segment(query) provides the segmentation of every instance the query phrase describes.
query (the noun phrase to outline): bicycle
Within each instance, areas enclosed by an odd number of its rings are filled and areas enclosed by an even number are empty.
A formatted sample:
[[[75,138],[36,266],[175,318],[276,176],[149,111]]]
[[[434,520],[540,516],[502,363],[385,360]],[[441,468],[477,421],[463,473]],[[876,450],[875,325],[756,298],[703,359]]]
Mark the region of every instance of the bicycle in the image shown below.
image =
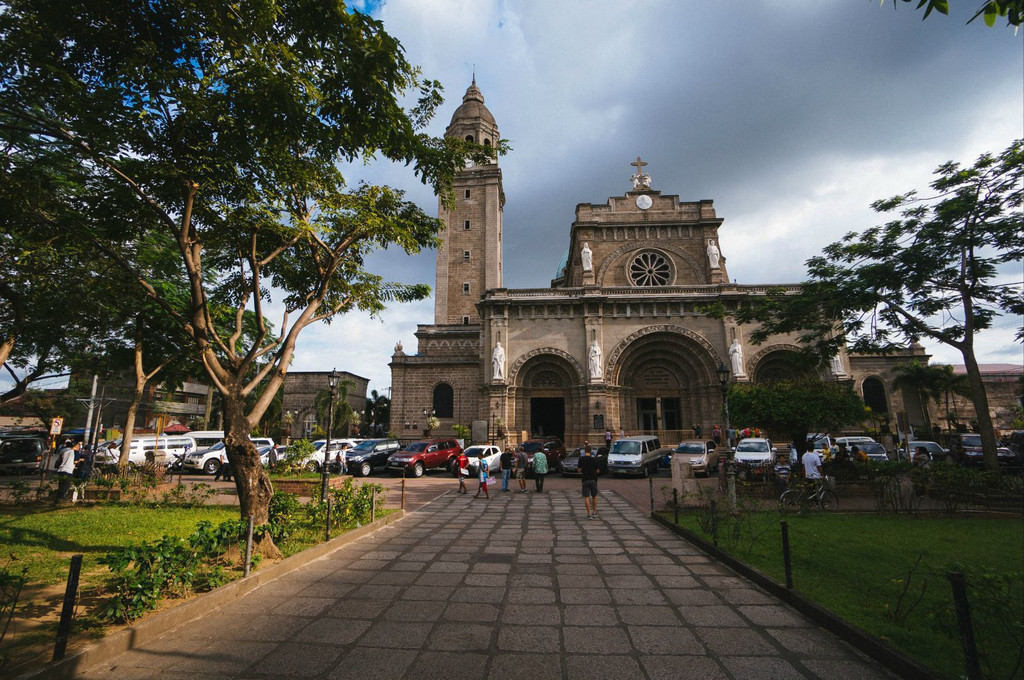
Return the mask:
[[[831,478],[827,476],[819,480],[810,480],[800,485],[788,489],[781,494],[779,499],[780,505],[784,510],[799,507],[801,512],[813,503],[823,510],[838,510],[839,501],[838,496],[831,488]],[[812,481],[817,482],[811,486]]]

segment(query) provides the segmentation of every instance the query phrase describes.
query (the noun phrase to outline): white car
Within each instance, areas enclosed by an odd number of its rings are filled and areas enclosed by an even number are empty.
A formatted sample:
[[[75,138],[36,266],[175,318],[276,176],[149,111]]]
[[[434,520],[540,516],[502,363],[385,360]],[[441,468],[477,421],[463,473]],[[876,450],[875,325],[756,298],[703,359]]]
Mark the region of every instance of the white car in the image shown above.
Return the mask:
[[[735,447],[734,460],[746,478],[752,473],[756,474],[764,473],[766,467],[774,464],[777,451],[772,445],[771,441],[765,438],[747,438],[740,441]]]
[[[185,471],[197,472],[201,471],[207,474],[216,474],[221,467],[220,455],[225,446],[223,441],[208,449],[195,453],[191,453],[185,457],[183,464]],[[258,437],[250,437],[250,439],[258,449],[265,446],[275,446],[272,438]]]
[[[478,473],[481,458],[486,460],[489,472],[492,476],[498,469],[498,464],[501,453],[501,449],[493,445],[476,445],[468,447],[463,451],[469,460],[467,467],[470,473],[470,477],[475,477]]]
[[[335,468],[338,461],[338,454],[349,450],[364,440],[347,438],[337,439],[332,438],[331,443],[329,460]],[[324,458],[324,448],[328,440],[322,439],[313,441],[314,448],[314,452],[306,462],[305,465],[306,469],[315,472],[321,472]]]
[[[143,435],[132,439],[129,450],[128,463],[138,466],[144,466],[147,461],[147,452],[164,452],[166,466],[170,467],[183,456],[196,450],[195,440],[188,436],[168,435],[162,435],[158,437],[150,435]],[[115,465],[119,462],[106,446],[110,441],[104,443],[99,449],[94,460],[94,464],[101,465]],[[113,440],[118,446],[119,451],[121,440]]]

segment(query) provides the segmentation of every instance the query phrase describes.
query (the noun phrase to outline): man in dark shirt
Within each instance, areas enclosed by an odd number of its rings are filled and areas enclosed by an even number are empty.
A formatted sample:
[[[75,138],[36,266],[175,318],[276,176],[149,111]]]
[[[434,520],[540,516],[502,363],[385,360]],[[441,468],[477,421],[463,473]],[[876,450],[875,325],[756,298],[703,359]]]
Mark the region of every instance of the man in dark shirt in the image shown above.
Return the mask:
[[[514,449],[510,447],[506,447],[499,459],[499,468],[501,472],[501,489],[504,493],[509,491],[509,482],[512,470],[515,464],[516,458],[516,454]]]
[[[582,494],[584,498],[588,519],[598,519],[596,508],[596,504],[598,491],[597,486],[597,482],[600,471],[599,463],[588,444],[584,449],[584,451],[579,462],[579,468],[581,472],[582,480]]]

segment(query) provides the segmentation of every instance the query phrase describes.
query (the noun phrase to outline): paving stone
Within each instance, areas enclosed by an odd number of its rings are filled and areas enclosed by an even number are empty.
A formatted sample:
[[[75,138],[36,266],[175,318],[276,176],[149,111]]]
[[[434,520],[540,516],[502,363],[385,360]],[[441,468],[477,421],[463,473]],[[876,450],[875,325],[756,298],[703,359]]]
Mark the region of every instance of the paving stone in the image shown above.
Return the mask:
[[[644,680],[645,676],[636,659],[629,656],[608,656],[572,655],[565,658],[568,680]]]
[[[632,648],[625,631],[620,628],[571,626],[566,625],[563,629],[565,652],[572,654],[623,654],[632,652]]]
[[[880,669],[868,666],[858,661],[852,660],[830,659],[809,659],[801,661],[802,665],[818,677],[831,679],[838,678],[845,680],[876,680],[880,678],[894,678],[895,674],[883,673]]]
[[[737,609],[755,625],[767,627],[808,627],[812,625],[809,620],[783,605],[767,605],[763,606],[742,606]]]
[[[501,625],[498,632],[498,649],[504,651],[515,651],[541,653],[546,652],[561,652],[560,632],[558,627],[550,626],[520,625]]]
[[[499,610],[495,605],[478,603],[451,603],[446,606],[442,618],[451,621],[478,622],[493,622],[497,620]]]
[[[326,677],[330,680],[390,680],[405,676],[407,670],[415,658],[417,653],[413,651],[389,649],[359,647],[352,650],[339,661],[334,668]]]
[[[533,680],[558,680],[562,679],[561,664],[561,657],[556,654],[535,654],[518,653],[514,654],[497,654],[492,658],[488,680],[519,680],[526,678]]]
[[[456,589],[451,586],[418,586],[414,585],[407,588],[402,594],[401,600],[428,600],[443,601],[449,599],[452,594]]]
[[[352,643],[362,635],[373,622],[369,620],[327,618],[314,619],[295,636],[295,640],[314,644],[318,641],[330,645],[347,645]]]
[[[695,606],[714,605],[721,605],[722,601],[713,591],[701,589],[666,589],[662,591],[673,605],[691,605]]]
[[[492,637],[495,629],[492,625],[480,624],[462,624],[455,626],[444,625],[435,627],[428,640],[426,645],[429,649],[455,651],[485,651],[491,647]]]
[[[644,654],[701,654],[705,651],[703,646],[695,637],[691,630],[678,626],[628,626],[628,632],[634,648]]]
[[[433,623],[415,623],[388,621],[379,621],[373,625],[364,637],[364,644],[370,644],[374,646],[393,648],[416,649],[421,647],[432,629]]]
[[[487,654],[458,653],[446,652],[424,652],[417,657],[409,669],[407,677],[428,680],[474,680],[486,678]]]
[[[717,590],[718,594],[725,600],[730,603],[737,605],[746,604],[776,604],[777,600],[764,592],[751,588],[729,588]]]
[[[260,675],[276,677],[311,677],[320,675],[333,666],[343,653],[343,648],[326,644],[321,645],[286,643],[277,647],[261,659],[251,670]]]
[[[560,588],[559,595],[561,601],[566,604],[607,604],[611,602],[611,593],[607,589],[601,588]]]
[[[681,621],[672,607],[665,605],[642,606],[638,605],[619,605],[617,609],[619,617],[626,625],[648,625],[667,626],[680,625]]]
[[[556,602],[556,594],[554,590],[547,588],[511,588],[508,592],[508,602],[516,604],[547,604]]]
[[[471,602],[500,603],[505,599],[506,589],[502,588],[489,588],[470,586],[464,586],[455,589],[448,600],[455,602]]]
[[[734,627],[745,626],[746,622],[730,607],[723,605],[713,605],[711,606],[682,606],[677,608],[684,621],[695,626],[707,626]]]
[[[446,603],[442,601],[427,601],[397,601],[389,609],[384,612],[384,619],[393,621],[426,622],[438,620],[445,608]]]
[[[842,644],[838,638],[831,633],[818,629],[771,628],[766,631],[786,649],[797,654],[815,657],[850,657],[850,649]]]
[[[512,624],[560,625],[562,622],[560,609],[553,605],[523,605],[509,604],[504,607],[501,619],[504,624]]]
[[[641,663],[649,680],[677,680],[682,677],[704,680],[727,680],[728,676],[717,662],[710,658],[702,656],[688,656],[661,655],[641,657]]]
[[[644,589],[628,589],[620,588],[609,591],[615,603],[626,605],[630,604],[643,605],[652,605],[665,604],[666,600],[660,591]]]
[[[746,657],[742,656],[724,657],[721,662],[731,674],[735,680],[801,680],[805,677],[788,662],[780,658],[766,658],[761,656]]]
[[[756,631],[748,628],[696,628],[697,637],[712,651],[720,656],[765,656],[778,655],[779,651],[769,643]]]
[[[567,605],[564,610],[564,621],[565,625],[582,626],[611,626],[620,625],[615,608],[609,605],[595,604],[584,604],[582,605]]]
[[[373,618],[377,616],[393,603],[389,601],[377,600],[341,600],[325,612],[325,616],[343,618],[361,619],[364,618]]]

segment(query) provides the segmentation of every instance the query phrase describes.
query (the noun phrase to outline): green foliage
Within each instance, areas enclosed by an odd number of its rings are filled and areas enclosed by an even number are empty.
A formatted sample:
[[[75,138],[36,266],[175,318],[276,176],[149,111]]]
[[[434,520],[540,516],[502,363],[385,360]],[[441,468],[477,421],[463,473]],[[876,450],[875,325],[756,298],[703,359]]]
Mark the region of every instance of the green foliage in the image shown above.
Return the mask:
[[[1019,27],[1024,17],[1024,2],[1020,0],[985,0],[980,3],[979,8],[966,23],[970,23],[979,17],[983,17],[985,24],[990,27],[994,26],[999,17],[1005,17],[1008,26]],[[949,0],[901,0],[905,3],[917,2],[915,10],[925,9],[922,19],[926,19],[934,11],[947,16],[949,12]]]
[[[202,507],[217,491],[207,483],[200,482],[191,485],[179,484],[175,485],[169,490],[162,493],[160,503],[162,505],[177,505],[183,507]]]
[[[468,443],[471,435],[471,427],[458,424],[452,425],[452,428],[454,433],[457,438],[464,440]]]
[[[283,457],[279,460],[274,472],[282,476],[292,476],[301,474],[306,471],[305,465],[315,453],[315,448],[310,440],[300,439],[293,442],[287,449]]]
[[[296,494],[292,494],[277,492],[272,496],[269,506],[269,532],[271,537],[276,543],[289,537],[299,526],[304,516],[304,510]]]
[[[1,646],[8,632],[23,589],[28,582],[27,576],[28,568],[23,566],[21,571],[12,571],[10,566],[13,556],[0,568],[0,644]],[[6,653],[0,647],[0,670],[5,665]]]
[[[157,541],[130,546],[111,552],[100,558],[99,563],[108,567],[114,576],[111,585],[114,594],[101,606],[98,614],[101,618],[120,623],[127,623],[154,609],[162,598],[168,596],[182,596],[190,592],[208,590],[224,583],[224,575],[221,566],[209,562],[220,557],[231,547],[244,537],[246,526],[240,519],[215,525],[206,521],[200,522],[195,531],[185,539],[165,536]]]
[[[799,452],[806,448],[806,435],[812,431],[834,431],[863,420],[865,415],[863,402],[848,384],[836,382],[826,382],[813,377],[801,379],[756,383],[733,383],[730,387],[727,396],[732,421],[752,423],[759,427],[788,432]]]

